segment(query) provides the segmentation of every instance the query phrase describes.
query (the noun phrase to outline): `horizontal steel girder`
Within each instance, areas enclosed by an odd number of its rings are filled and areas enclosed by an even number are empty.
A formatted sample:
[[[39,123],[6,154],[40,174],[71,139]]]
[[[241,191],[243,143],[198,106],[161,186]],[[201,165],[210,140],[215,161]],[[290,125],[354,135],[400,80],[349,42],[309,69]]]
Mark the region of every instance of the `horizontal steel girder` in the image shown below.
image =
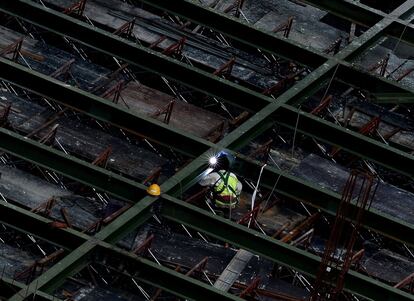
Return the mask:
[[[311,48],[302,48],[295,43],[287,39],[282,39],[270,34],[265,31],[249,25],[227,15],[210,8],[204,7],[194,1],[184,0],[175,1],[153,0],[143,0],[143,2],[160,9],[165,10],[198,24],[202,25],[220,32],[233,39],[253,47],[261,49],[271,53],[313,68],[315,68],[327,61],[328,55],[322,55],[316,52]]]
[[[134,272],[126,273],[143,282],[160,288],[184,299],[201,301],[222,300],[242,301],[243,299],[235,295],[226,292],[222,292],[210,285],[177,272],[141,257],[138,257],[132,253],[126,252],[105,243],[100,243],[97,249],[97,252],[102,252],[109,263],[113,259],[116,261],[127,262],[128,269]]]
[[[386,103],[391,104],[389,103],[398,104],[413,104],[414,102],[414,94],[402,93],[401,94],[397,93],[377,93],[371,95],[374,99],[375,103]]]
[[[0,205],[1,211],[1,222],[11,228],[13,228],[21,232],[33,235],[44,241],[48,242],[58,247],[68,250],[72,250],[84,243],[89,237],[88,235],[69,229],[62,230],[53,228],[48,224],[50,220],[46,218],[39,216],[34,213],[15,205],[3,201]],[[61,232],[65,232],[63,236]]]
[[[115,247],[103,241],[104,236],[99,234],[90,238],[37,279],[31,283],[26,293],[29,295],[34,292],[35,288],[47,292],[51,291],[68,276],[80,271],[97,252],[102,253],[98,256],[110,263],[111,258],[125,262],[127,266],[135,269],[138,273],[137,278],[147,283],[164,289],[184,298],[195,300],[210,300],[218,297],[222,300],[241,300],[234,296],[220,292],[212,287],[178,273]],[[160,214],[171,221],[183,224],[208,235],[235,245],[283,265],[287,265],[301,272],[312,276],[316,274],[320,263],[320,258],[301,250],[258,233],[247,228],[229,221],[221,217],[216,216],[194,206],[182,202],[170,196],[164,195],[161,200]],[[350,271],[345,279],[345,288],[353,293],[376,300],[381,300],[383,296],[387,300],[414,300],[414,296],[388,286],[356,272]],[[16,222],[16,227],[20,228],[27,224],[44,224],[41,229],[46,227],[50,221],[25,210],[19,209],[22,214]],[[68,235],[78,235],[80,240],[84,239],[85,235],[74,230],[58,229],[51,229],[46,233],[41,233],[50,237],[56,237],[49,231],[54,231],[64,237]],[[0,222],[7,218],[7,210],[2,210],[9,208],[10,204],[0,200]],[[9,300],[24,300],[21,296],[16,295]],[[39,229],[33,229],[36,234]]]

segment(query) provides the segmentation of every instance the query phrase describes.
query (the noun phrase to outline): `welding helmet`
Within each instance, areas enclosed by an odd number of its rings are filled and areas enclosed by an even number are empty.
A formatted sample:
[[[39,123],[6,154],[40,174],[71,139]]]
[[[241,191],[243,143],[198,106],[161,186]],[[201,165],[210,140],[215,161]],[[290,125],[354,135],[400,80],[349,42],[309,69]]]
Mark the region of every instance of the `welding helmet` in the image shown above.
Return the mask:
[[[153,184],[148,187],[147,192],[150,195],[155,196],[159,196],[161,194],[161,190],[159,185],[155,184]]]

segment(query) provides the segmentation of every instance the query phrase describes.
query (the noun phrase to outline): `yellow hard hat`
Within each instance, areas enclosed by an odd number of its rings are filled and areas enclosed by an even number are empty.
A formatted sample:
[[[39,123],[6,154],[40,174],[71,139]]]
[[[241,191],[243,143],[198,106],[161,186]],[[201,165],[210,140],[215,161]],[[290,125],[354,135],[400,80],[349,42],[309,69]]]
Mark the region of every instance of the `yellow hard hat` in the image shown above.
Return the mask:
[[[161,190],[159,185],[155,184],[153,184],[148,187],[147,192],[150,195],[155,196],[159,196],[161,194]]]

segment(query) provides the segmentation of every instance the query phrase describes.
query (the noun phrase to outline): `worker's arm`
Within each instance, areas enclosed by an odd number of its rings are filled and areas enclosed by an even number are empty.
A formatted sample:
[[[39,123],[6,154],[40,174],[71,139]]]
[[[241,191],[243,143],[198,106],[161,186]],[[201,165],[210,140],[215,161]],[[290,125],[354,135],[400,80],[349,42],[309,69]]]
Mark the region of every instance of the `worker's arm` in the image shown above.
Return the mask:
[[[240,196],[239,195],[241,194],[242,188],[242,182],[241,184],[240,179],[237,183],[236,190],[236,195]]]
[[[212,186],[216,183],[220,176],[215,172],[209,174],[199,181],[199,184],[202,186]]]

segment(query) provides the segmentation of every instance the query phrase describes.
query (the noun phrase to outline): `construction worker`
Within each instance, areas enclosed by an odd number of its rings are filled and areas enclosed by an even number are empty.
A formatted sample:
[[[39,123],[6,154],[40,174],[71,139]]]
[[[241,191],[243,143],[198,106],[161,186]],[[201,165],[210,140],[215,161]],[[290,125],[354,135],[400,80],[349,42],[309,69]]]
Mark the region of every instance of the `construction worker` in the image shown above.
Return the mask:
[[[232,158],[227,153],[221,152],[214,160],[213,171],[198,182],[202,186],[206,186],[210,187],[209,198],[213,205],[218,211],[222,211],[223,213],[231,215],[231,210],[235,208],[239,200],[242,189],[242,185],[235,174],[229,171]]]

